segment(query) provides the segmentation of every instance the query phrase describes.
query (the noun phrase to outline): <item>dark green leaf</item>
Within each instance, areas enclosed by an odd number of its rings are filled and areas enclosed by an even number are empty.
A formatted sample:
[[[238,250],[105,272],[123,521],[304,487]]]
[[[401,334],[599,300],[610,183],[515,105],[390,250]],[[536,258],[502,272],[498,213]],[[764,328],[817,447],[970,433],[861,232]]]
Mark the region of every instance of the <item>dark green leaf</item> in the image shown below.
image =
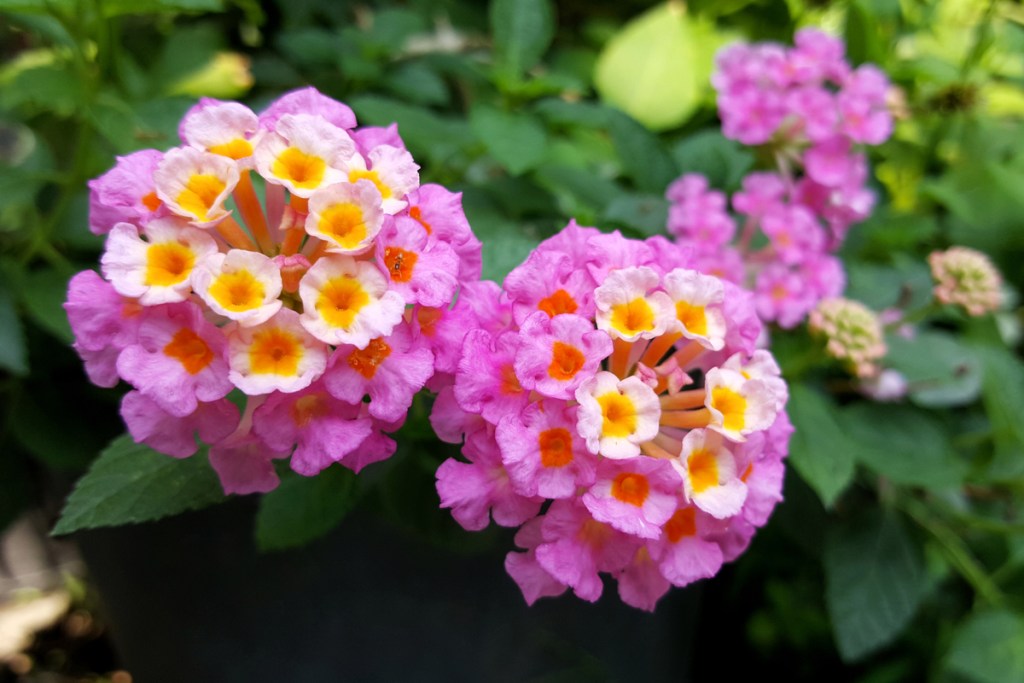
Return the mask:
[[[414,155],[424,154],[441,163],[472,140],[466,123],[442,117],[426,109],[387,98],[375,96],[363,96],[350,99],[348,103],[359,117],[361,125],[386,126],[397,121],[400,134]]]
[[[114,440],[93,464],[88,473],[79,480],[67,501],[53,534],[60,535],[83,529],[143,522],[209,506],[226,500],[217,476],[209,465],[204,449],[191,458],[177,459],[160,454],[144,445],[134,443],[129,435]]]
[[[923,593],[924,567],[921,552],[906,532],[899,518],[893,514],[873,511],[836,528],[826,543],[824,559],[827,605],[840,655],[847,661],[858,660],[894,639],[900,634],[916,611]]]
[[[256,519],[256,538],[258,547],[263,551],[277,550],[304,545],[322,536],[338,525],[357,501],[358,480],[355,474],[340,466],[332,466],[313,478],[296,475],[283,477],[280,486],[262,497]]]
[[[859,442],[860,447],[857,451],[859,461],[874,471],[897,483],[935,488],[946,488],[959,486],[968,468],[950,447],[948,434],[939,421],[927,412],[910,406],[861,402],[842,410],[841,421],[844,431]]]
[[[801,384],[791,384],[790,389],[790,398],[787,409],[795,428],[791,442],[789,460],[807,483],[814,489],[828,508],[851,481],[854,473],[858,447],[840,427],[837,410],[829,397]]]
[[[483,279],[490,280],[501,283],[509,271],[524,261],[527,255],[542,240],[538,230],[528,222],[512,220],[498,210],[481,192],[467,189],[463,197],[464,209],[474,232],[483,244]]]
[[[606,208],[602,216],[602,221],[618,223],[635,230],[645,235],[666,234],[666,225],[668,213],[668,203],[663,197],[648,195],[625,195],[612,200]]]
[[[44,269],[29,272],[25,277],[20,295],[22,304],[33,321],[62,341],[70,344],[74,339],[63,305],[66,299],[68,282],[72,274],[58,271],[54,269]]]
[[[534,110],[547,121],[551,124],[571,128],[582,126],[597,128],[603,128],[608,125],[609,115],[609,109],[601,105],[588,102],[570,102],[557,98],[547,98],[535,104]]]
[[[4,282],[0,279],[0,368],[15,375],[24,375],[28,373],[28,366],[24,332],[12,298],[6,287]]]
[[[959,627],[954,636],[946,664],[947,669],[978,683],[1004,683],[1024,680],[1024,619],[1018,614],[1005,610],[995,610],[974,615]]]
[[[585,222],[584,214],[593,216],[596,221],[596,214],[617,197],[625,194],[624,190],[615,183],[588,170],[559,165],[544,165],[536,171],[537,181],[558,198],[564,215],[569,215]]]
[[[10,427],[11,432],[28,452],[54,469],[78,473],[85,469],[103,448],[109,436],[103,428],[97,429],[94,416],[87,410],[68,410],[68,406],[81,399],[83,394],[76,392],[77,387],[60,389],[45,382],[38,381],[26,386],[14,402]]]
[[[932,407],[954,406],[970,403],[977,399],[981,389],[982,373],[981,363],[971,349],[958,341],[952,334],[936,331],[923,331],[910,340],[894,334],[887,340],[888,350],[885,361],[886,365],[902,373],[908,381],[911,400],[921,406]]]
[[[84,110],[86,95],[83,80],[66,65],[56,63],[17,71],[8,82],[0,82],[0,108],[9,109],[23,107],[33,112],[40,111],[50,112],[66,118]]]
[[[639,190],[656,194],[663,194],[669,183],[677,177],[679,173],[674,161],[657,138],[632,118],[620,112],[613,111],[609,114],[612,139],[625,173],[632,178]]]
[[[516,114],[499,110],[485,105],[477,105],[470,112],[470,124],[473,131],[489,152],[504,168],[514,175],[518,175],[537,166],[544,158],[547,145],[547,135],[542,125],[530,115],[523,113]]]
[[[23,510],[27,508],[32,501],[34,486],[25,457],[18,450],[5,447],[3,451],[4,455],[0,459],[0,483],[3,493],[0,497],[0,535],[9,524],[14,521]]]
[[[549,0],[492,0],[490,7],[490,21],[494,44],[494,53],[496,65],[500,71],[514,78],[518,78],[541,59],[554,37],[555,27],[555,15],[553,6]]]
[[[711,186],[730,191],[738,187],[743,177],[754,165],[754,157],[749,151],[738,143],[725,137],[719,131],[705,130],[685,138],[672,148],[672,153],[681,173],[697,173],[705,176]]]
[[[981,356],[984,368],[983,385],[983,403],[991,424],[995,450],[994,458],[987,473],[988,478],[995,481],[1009,481],[1024,476],[1024,420],[1021,416],[1021,408],[1024,404],[1024,366],[1018,358],[1004,348],[996,345],[976,348]]]
[[[388,90],[396,96],[414,103],[428,105],[444,105],[448,103],[449,97],[448,89],[444,81],[436,71],[422,64],[412,63],[401,67],[389,74],[384,83]]]

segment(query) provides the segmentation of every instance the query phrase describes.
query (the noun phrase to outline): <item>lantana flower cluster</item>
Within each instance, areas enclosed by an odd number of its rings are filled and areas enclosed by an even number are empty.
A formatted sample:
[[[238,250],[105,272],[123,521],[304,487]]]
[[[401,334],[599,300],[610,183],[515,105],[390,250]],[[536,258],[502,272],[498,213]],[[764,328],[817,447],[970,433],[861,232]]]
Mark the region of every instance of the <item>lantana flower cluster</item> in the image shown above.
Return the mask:
[[[788,393],[771,353],[755,348],[761,329],[750,294],[730,283],[692,269],[691,252],[659,237],[643,242],[572,224],[542,244],[507,277],[501,290],[492,282],[464,290],[451,313],[475,326],[466,334],[452,378],[440,390],[430,419],[441,439],[461,445],[465,461],[449,458],[437,470],[437,487],[442,503],[467,530],[480,530],[490,523],[519,528],[505,566],[529,602],[570,589],[579,597],[592,602],[602,594],[602,573],[616,578],[622,601],[648,611],[668,589],[715,575],[723,564],[741,554],[781,497],[783,463],[792,429],[784,409]]]
[[[937,251],[930,254],[928,259],[932,275],[935,281],[934,294],[939,303],[961,306],[969,315],[978,316],[998,309],[1002,302],[1002,276],[987,256],[979,251],[964,246],[955,246],[943,251]]]
[[[842,244],[851,225],[870,216],[875,197],[866,186],[869,169],[863,147],[883,143],[892,132],[892,117],[886,105],[890,85],[884,74],[871,64],[853,68],[845,61],[842,41],[814,29],[798,31],[793,48],[771,43],[733,45],[718,53],[713,81],[725,136],[760,149],[773,162],[774,170],[749,173],[731,199],[732,212],[743,217],[741,228],[728,210],[726,194],[709,189],[706,178],[695,173],[682,176],[665,193],[671,204],[667,230],[681,242],[695,248],[698,269],[753,288],[758,315],[787,329],[800,323],[821,299],[838,296],[846,285],[842,264],[833,254]]]
[[[90,183],[90,228],[107,239],[99,273],[84,270],[71,280],[66,307],[86,369],[93,383],[110,388],[122,380],[133,387],[122,400],[122,415],[133,438],[173,457],[190,457],[197,449],[196,436],[210,446],[209,457],[227,493],[267,492],[279,483],[271,460],[290,456],[291,469],[311,477],[336,461],[356,471],[395,452],[395,442],[386,435],[401,426],[415,394],[430,380],[445,352],[430,328],[416,322],[451,304],[461,284],[480,279],[480,247],[463,214],[460,196],[436,185],[420,185],[418,167],[394,127],[358,127],[351,108],[310,88],[287,93],[258,115],[240,103],[203,99],[184,116],[179,129],[182,145],[166,151],[144,150],[118,158],[115,168]]]

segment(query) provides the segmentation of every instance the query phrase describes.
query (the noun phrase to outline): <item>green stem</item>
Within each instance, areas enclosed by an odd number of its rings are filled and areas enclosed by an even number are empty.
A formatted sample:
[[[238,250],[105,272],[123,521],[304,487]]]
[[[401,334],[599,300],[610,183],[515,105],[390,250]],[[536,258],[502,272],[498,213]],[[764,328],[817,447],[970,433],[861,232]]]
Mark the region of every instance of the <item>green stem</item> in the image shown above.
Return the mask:
[[[904,498],[898,505],[905,512],[921,527],[933,537],[951,565],[972,587],[977,595],[991,606],[1000,607],[1005,605],[1007,598],[977,560],[963,541],[953,530],[933,515],[925,505],[913,498]]]

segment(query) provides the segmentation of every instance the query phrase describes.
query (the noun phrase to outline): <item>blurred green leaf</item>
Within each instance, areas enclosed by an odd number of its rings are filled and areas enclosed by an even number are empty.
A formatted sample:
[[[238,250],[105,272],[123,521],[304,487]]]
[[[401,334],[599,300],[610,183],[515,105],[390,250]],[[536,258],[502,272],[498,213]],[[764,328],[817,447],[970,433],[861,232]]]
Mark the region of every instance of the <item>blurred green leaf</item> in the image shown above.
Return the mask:
[[[438,75],[436,71],[420,63],[410,63],[402,66],[389,74],[384,83],[385,87],[395,96],[417,104],[432,105],[446,105],[449,100],[448,88],[443,79]]]
[[[753,167],[755,161],[752,153],[735,141],[729,139],[716,130],[704,130],[683,139],[672,148],[672,153],[681,174],[698,173],[705,176],[711,186],[726,190],[732,190],[738,188],[742,179]]]
[[[976,614],[959,626],[953,637],[946,663],[946,669],[978,683],[1002,683],[1024,680],[1024,618],[1019,614],[1005,610],[995,610]]]
[[[625,195],[613,199],[605,209],[601,217],[602,222],[608,222],[617,223],[633,229],[645,235],[665,235],[668,212],[668,203],[663,197],[651,195]]]
[[[589,102],[571,102],[556,98],[547,98],[538,102],[534,106],[534,110],[547,121],[551,124],[571,128],[582,126],[601,128],[607,127],[609,119],[609,109],[601,105]]]
[[[467,124],[463,121],[446,118],[438,115],[427,109],[384,97],[367,95],[353,98],[347,101],[359,118],[361,125],[386,126],[394,122],[398,123],[400,135],[414,155],[426,155],[437,163],[442,163],[472,140]]]
[[[97,430],[94,416],[87,410],[68,410],[68,406],[84,397],[78,387],[57,387],[47,382],[45,378],[37,374],[33,383],[26,385],[14,401],[10,430],[27,452],[54,469],[76,473],[86,467],[104,447],[107,438],[102,429]]]
[[[924,566],[920,550],[906,532],[899,518],[894,514],[872,510],[837,527],[827,540],[824,558],[827,606],[840,654],[845,661],[857,661],[900,635],[916,611],[922,597],[924,581]]]
[[[596,174],[592,171],[560,165],[544,165],[535,172],[539,183],[546,188],[559,199],[561,211],[564,215],[573,216],[582,221],[587,220],[580,214],[587,213],[596,219],[599,212],[616,198],[625,194],[624,190],[613,182]]]
[[[21,303],[32,320],[59,339],[70,345],[74,339],[63,305],[66,299],[68,282],[73,273],[59,271],[55,269],[40,269],[29,272],[25,275],[20,294]]]
[[[13,449],[4,448],[4,457],[0,457],[0,482],[3,482],[4,495],[0,496],[0,534],[2,534],[8,525],[16,519],[22,511],[28,507],[33,497],[32,493],[34,488],[25,459],[20,452]]]
[[[906,310],[913,310],[928,304],[933,298],[932,292],[934,285],[928,266],[922,260],[898,254],[894,265],[881,265],[848,259],[846,265],[848,285],[844,296],[861,302],[877,312],[892,307],[898,306]]]
[[[463,196],[464,210],[475,234],[482,241],[483,273],[482,278],[501,283],[509,271],[521,263],[542,238],[540,234],[532,224],[522,221],[514,221],[501,212],[482,192],[474,188],[467,188]]]
[[[547,135],[542,125],[530,115],[523,113],[510,113],[485,105],[476,105],[470,112],[470,127],[488,151],[504,168],[514,175],[518,175],[537,166],[544,158],[547,142]]]
[[[610,129],[612,140],[625,173],[633,180],[639,190],[662,195],[669,183],[679,175],[678,169],[674,161],[657,138],[633,119],[621,112],[611,111],[609,115]]]
[[[1007,481],[1017,479],[1024,475],[1024,422],[1021,418],[1021,408],[1024,404],[1024,364],[1013,354],[1001,346],[976,346],[984,366],[983,384],[983,403],[991,424],[995,450],[994,458],[987,473],[987,478],[994,481]]]
[[[13,299],[4,281],[0,279],[0,368],[12,374],[22,376],[28,374],[28,363],[24,333]]]
[[[12,73],[9,69],[5,69],[0,79],[0,109],[24,108],[34,113],[42,111],[51,112],[61,117],[68,118],[85,110],[86,95],[85,84],[80,75],[72,71],[69,64],[55,63],[37,67],[23,69]]]
[[[708,89],[712,66],[711,57],[721,42],[712,25],[695,22],[686,12],[685,5],[680,2],[668,2],[650,10],[626,24],[607,44],[598,59],[594,78],[595,86],[604,101],[621,109],[652,130],[666,130],[680,125],[692,114]]]
[[[907,405],[890,405],[868,402],[859,402],[843,410],[840,423],[846,433],[860,444],[856,454],[860,462],[896,483],[940,489],[955,487],[961,484],[968,468],[950,447],[948,434],[938,419],[928,412]]]
[[[910,398],[914,403],[926,407],[939,407],[961,405],[973,402],[980,395],[982,380],[982,365],[971,348],[961,343],[951,334],[939,331],[921,331],[910,340],[896,334],[887,338],[888,350],[885,360],[886,365],[902,373],[909,383]]]
[[[277,550],[304,545],[322,536],[338,525],[351,509],[357,500],[358,480],[354,473],[340,466],[331,466],[313,478],[296,475],[283,477],[279,486],[262,497],[256,519],[256,542],[261,551]]]
[[[826,507],[830,507],[852,480],[859,447],[840,426],[840,417],[831,399],[826,395],[799,383],[792,383],[790,387],[790,397],[787,409],[795,429],[791,442],[789,461],[819,496]]]
[[[541,59],[553,39],[555,31],[555,12],[550,0],[492,0],[490,4],[490,24],[493,37],[495,62],[500,72],[514,79],[518,79]]]
[[[78,482],[68,498],[61,516],[52,533],[62,535],[83,529],[143,522],[209,506],[226,500],[215,472],[209,465],[204,449],[191,458],[175,459],[156,452],[144,445],[134,443],[129,435],[124,435],[113,441]]]

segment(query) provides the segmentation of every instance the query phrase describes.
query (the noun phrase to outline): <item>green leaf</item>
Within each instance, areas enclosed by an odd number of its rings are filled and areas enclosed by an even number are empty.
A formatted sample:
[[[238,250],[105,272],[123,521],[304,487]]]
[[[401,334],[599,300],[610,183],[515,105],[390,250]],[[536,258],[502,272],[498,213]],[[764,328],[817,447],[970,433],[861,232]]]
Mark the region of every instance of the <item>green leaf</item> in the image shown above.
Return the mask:
[[[52,269],[43,269],[30,272],[26,274],[20,294],[22,304],[31,318],[43,328],[59,339],[69,344],[73,342],[74,338],[63,307],[71,274]]]
[[[398,97],[417,104],[442,106],[448,104],[449,100],[448,88],[443,78],[434,70],[420,63],[413,63],[400,67],[388,75],[384,82],[384,86],[393,94]]]
[[[925,574],[921,552],[906,532],[899,518],[893,514],[873,510],[833,530],[826,543],[824,561],[827,606],[840,654],[845,661],[858,660],[896,638],[912,618],[922,597]]]
[[[81,77],[64,64],[54,63],[41,66],[14,70],[6,67],[0,79],[0,108],[7,109],[23,107],[33,112],[42,111],[51,112],[61,117],[67,118],[85,110],[84,104],[86,99],[85,87]]]
[[[33,481],[25,457],[15,449],[4,448],[4,456],[0,458],[0,485],[3,489],[3,495],[0,495],[0,535],[9,524],[14,521],[24,509],[28,508],[35,496]]]
[[[723,41],[710,24],[695,22],[687,13],[682,2],[668,2],[652,9],[631,21],[608,42],[597,61],[594,78],[595,86],[604,101],[626,112],[652,130],[667,130],[678,126],[688,119],[700,103],[708,89],[712,66],[711,57]]]
[[[0,367],[12,374],[22,376],[28,374],[28,363],[23,329],[11,296],[6,287],[4,282],[0,280]]]
[[[674,161],[657,138],[633,119],[621,112],[611,111],[609,117],[612,140],[625,173],[632,178],[639,190],[656,194],[663,194],[669,183],[679,175],[678,169]]]
[[[560,165],[544,165],[535,172],[538,182],[558,198],[562,214],[573,216],[584,223],[588,220],[583,215],[591,215],[596,221],[596,214],[616,198],[625,194],[621,187],[611,181],[596,174],[592,171]]]
[[[802,477],[817,493],[826,507],[830,507],[839,495],[852,480],[858,448],[857,444],[849,438],[839,426],[839,416],[837,410],[829,397],[802,384],[793,383],[790,387],[790,397],[787,409],[795,429],[791,442],[789,460]]]
[[[1001,683],[1024,680],[1024,619],[1018,614],[1005,610],[996,610],[973,615],[958,628],[954,636],[946,664],[947,669],[978,683]]]
[[[704,130],[683,139],[672,148],[672,154],[682,174],[691,173],[698,173],[705,176],[713,187],[729,190],[738,187],[743,177],[754,165],[754,157],[749,151],[738,143],[725,137],[718,131]]]
[[[492,0],[490,7],[490,21],[494,44],[495,63],[501,73],[517,79],[541,59],[554,37],[555,27],[555,12],[550,0]]]
[[[332,466],[313,478],[296,475],[283,477],[280,486],[262,497],[256,519],[256,542],[261,551],[277,550],[304,545],[324,535],[338,525],[351,509],[357,500],[358,480],[354,473],[340,466]]]
[[[81,478],[68,498],[60,519],[52,533],[58,536],[83,529],[143,522],[209,506],[226,500],[216,474],[209,465],[204,449],[191,458],[177,459],[160,454],[144,445],[134,443],[129,435],[124,435],[114,440],[93,464],[88,473]]]
[[[470,112],[470,126],[476,136],[484,145],[490,154],[507,170],[514,175],[518,175],[537,166],[544,158],[547,145],[547,136],[544,128],[533,116],[523,113],[513,113],[502,111],[486,105],[476,105]]]
[[[440,163],[445,163],[452,154],[466,146],[472,139],[465,122],[444,118],[424,108],[404,103],[388,98],[376,96],[363,96],[350,99],[348,103],[353,109],[359,118],[361,125],[387,126],[394,122],[398,124],[400,134],[412,153],[417,156],[423,154]]]
[[[498,210],[490,200],[475,188],[467,188],[463,197],[463,204],[466,215],[475,233],[482,243],[483,273],[481,278],[501,283],[509,271],[521,263],[541,240],[541,233],[528,221],[514,221]]]
[[[1024,476],[1024,422],[1021,418],[1021,408],[1024,404],[1024,366],[1018,358],[1002,346],[977,346],[982,359],[984,369],[982,394],[984,407],[990,421],[995,448],[994,457],[986,476],[992,481],[1010,481]]]
[[[957,406],[973,402],[977,399],[981,390],[982,378],[981,362],[971,348],[961,343],[952,334],[936,331],[924,331],[909,340],[897,335],[890,336],[887,341],[888,351],[885,359],[886,365],[902,373],[909,382],[910,399],[915,403],[925,407]]]
[[[668,203],[662,196],[646,195],[625,195],[613,199],[606,208],[602,216],[602,222],[611,222],[618,223],[635,230],[645,235],[665,235],[668,212]]]
[[[844,431],[860,443],[857,453],[859,461],[871,469],[896,483],[940,489],[958,486],[967,472],[967,465],[959,459],[949,444],[949,436],[940,421],[927,412],[911,406],[860,402],[842,410],[841,421]]]

